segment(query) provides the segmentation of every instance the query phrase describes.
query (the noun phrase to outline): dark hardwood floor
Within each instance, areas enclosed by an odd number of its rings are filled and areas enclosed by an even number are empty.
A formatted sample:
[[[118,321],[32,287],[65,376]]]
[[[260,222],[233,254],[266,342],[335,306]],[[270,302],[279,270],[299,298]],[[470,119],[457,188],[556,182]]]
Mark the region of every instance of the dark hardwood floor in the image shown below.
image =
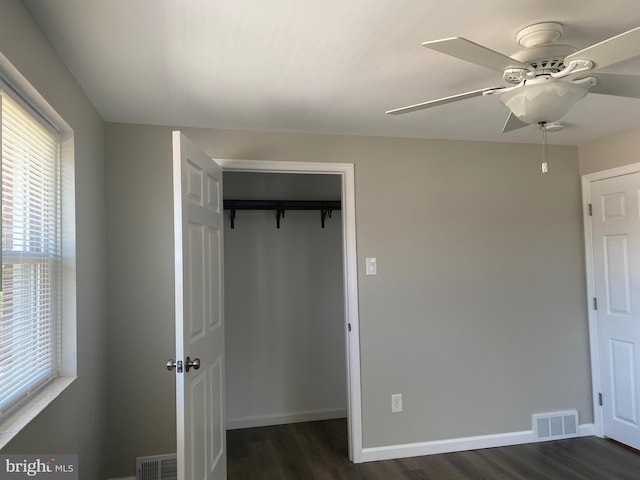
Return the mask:
[[[227,438],[228,479],[233,480],[327,480],[331,479],[412,480],[526,480],[535,479],[582,480],[640,480],[640,455],[610,441],[593,437],[586,437],[523,445],[358,464],[352,464],[347,457],[347,442],[346,419],[324,421],[228,431]]]

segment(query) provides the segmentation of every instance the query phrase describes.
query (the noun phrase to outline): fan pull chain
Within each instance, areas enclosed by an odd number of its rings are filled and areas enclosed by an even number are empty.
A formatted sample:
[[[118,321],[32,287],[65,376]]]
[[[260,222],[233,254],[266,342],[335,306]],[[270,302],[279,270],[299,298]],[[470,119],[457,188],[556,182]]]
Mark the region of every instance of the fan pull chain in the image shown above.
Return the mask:
[[[546,122],[539,122],[540,128],[542,132],[543,145],[543,149],[542,162],[541,167],[542,173],[548,173],[548,148],[547,139]]]

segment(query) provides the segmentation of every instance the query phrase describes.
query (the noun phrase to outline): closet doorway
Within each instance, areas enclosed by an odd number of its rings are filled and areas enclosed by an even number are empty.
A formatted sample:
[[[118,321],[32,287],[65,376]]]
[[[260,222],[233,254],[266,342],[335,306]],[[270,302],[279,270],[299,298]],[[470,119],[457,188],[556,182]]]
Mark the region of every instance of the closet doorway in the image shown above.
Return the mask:
[[[361,447],[359,352],[356,292],[355,222],[353,184],[353,166],[349,164],[322,164],[218,160],[224,169],[225,229],[225,278],[226,420],[228,429],[245,428],[344,417],[348,419],[349,459],[359,462]],[[254,209],[232,209],[230,201],[260,201]],[[271,202],[294,201],[289,207]]]

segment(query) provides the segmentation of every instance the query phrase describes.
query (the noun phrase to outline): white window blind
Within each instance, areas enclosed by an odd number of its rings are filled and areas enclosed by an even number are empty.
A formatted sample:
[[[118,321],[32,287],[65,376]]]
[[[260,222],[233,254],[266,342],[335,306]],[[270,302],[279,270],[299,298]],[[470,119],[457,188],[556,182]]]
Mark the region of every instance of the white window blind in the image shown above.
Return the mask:
[[[60,278],[60,146],[58,137],[25,108],[6,93],[0,91],[1,119],[2,236],[2,284],[0,322],[0,417],[57,376],[59,368]]]

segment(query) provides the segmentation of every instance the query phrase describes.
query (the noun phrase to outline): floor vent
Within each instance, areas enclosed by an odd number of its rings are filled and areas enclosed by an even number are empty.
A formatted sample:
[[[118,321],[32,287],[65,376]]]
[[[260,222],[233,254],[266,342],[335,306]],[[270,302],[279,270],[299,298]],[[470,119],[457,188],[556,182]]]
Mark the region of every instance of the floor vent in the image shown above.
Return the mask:
[[[176,454],[169,454],[167,455],[162,455],[143,457],[138,457],[136,460],[136,480],[177,480],[177,458]]]
[[[574,437],[578,436],[578,412],[575,410],[568,411],[536,414],[532,415],[532,423],[536,438],[539,440],[551,440]]]

